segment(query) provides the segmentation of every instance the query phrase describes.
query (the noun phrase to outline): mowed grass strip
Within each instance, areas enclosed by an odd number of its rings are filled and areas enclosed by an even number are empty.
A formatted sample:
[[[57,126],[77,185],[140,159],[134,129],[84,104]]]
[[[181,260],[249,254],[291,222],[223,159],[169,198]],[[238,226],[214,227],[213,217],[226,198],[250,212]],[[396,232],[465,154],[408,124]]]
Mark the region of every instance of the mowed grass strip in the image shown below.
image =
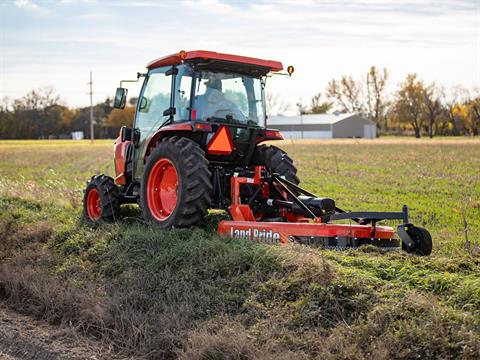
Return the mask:
[[[280,145],[295,159],[303,185],[319,195],[335,198],[339,206],[347,209],[398,210],[405,203],[410,205],[413,221],[430,229],[434,240],[434,251],[431,257],[420,258],[400,252],[383,252],[371,247],[340,252],[297,246],[284,247],[221,239],[214,231],[223,214],[213,212],[199,228],[159,231],[143,224],[138,206],[127,206],[119,223],[90,226],[81,219],[81,191],[87,179],[97,171],[113,175],[112,142],[94,144],[69,142],[50,144],[31,142],[6,145],[0,142],[0,260],[0,297],[14,308],[56,324],[71,324],[83,333],[104,340],[120,352],[146,358],[236,358],[240,359],[275,358],[452,358],[477,359],[480,352],[480,285],[479,254],[474,242],[478,240],[480,191],[479,184],[480,141],[401,142],[340,140],[331,142],[286,142]],[[464,219],[469,226],[470,248],[465,247]],[[56,189],[55,180],[64,184]]]

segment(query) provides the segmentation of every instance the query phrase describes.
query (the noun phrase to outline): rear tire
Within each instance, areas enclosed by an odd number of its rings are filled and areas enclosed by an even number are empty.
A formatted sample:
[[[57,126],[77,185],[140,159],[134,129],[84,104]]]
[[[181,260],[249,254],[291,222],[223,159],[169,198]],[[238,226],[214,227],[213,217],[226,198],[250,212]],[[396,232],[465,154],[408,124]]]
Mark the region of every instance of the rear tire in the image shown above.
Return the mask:
[[[174,136],[175,137],[166,138],[157,143],[146,160],[146,164],[142,178],[140,202],[144,217],[147,221],[160,228],[186,227],[197,223],[204,219],[210,205],[210,196],[212,189],[211,174],[208,168],[208,162],[203,151],[197,143],[187,138]]]
[[[294,166],[293,161],[286,152],[275,146],[260,145],[256,148],[254,158],[254,165],[262,165],[269,169],[273,172],[285,177],[288,180],[293,183],[298,185],[300,181],[296,174],[297,174],[297,168]]]
[[[83,200],[84,215],[86,219],[92,222],[109,221],[115,220],[118,216],[120,208],[120,196],[118,187],[115,184],[113,178],[103,175],[94,176],[88,181]]]

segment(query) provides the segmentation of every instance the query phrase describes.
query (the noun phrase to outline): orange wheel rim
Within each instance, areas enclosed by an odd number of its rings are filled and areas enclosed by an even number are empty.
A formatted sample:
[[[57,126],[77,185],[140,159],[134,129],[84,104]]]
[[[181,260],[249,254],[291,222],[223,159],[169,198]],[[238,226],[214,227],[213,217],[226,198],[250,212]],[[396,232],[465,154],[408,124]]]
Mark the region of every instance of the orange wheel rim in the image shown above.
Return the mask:
[[[100,219],[101,215],[101,204],[100,195],[97,189],[93,188],[88,192],[87,197],[87,213],[88,217],[92,220],[96,220]]]
[[[177,201],[178,175],[174,165],[170,160],[163,158],[158,161],[153,167],[150,173],[147,183],[147,203],[151,214],[157,221],[164,221],[172,214],[176,207]]]

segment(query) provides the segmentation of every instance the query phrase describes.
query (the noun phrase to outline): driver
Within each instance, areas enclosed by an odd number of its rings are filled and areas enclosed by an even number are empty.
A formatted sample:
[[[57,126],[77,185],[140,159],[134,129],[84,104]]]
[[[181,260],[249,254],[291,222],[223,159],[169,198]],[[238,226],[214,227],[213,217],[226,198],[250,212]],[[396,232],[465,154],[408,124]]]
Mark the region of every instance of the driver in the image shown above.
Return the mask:
[[[227,99],[222,91],[222,80],[214,76],[212,76],[205,82],[206,90],[204,94],[196,97],[194,107],[197,112],[197,119],[201,119],[205,120],[210,117],[214,117],[225,118],[230,115],[234,119],[242,122],[246,121],[246,118],[236,105],[231,101]]]

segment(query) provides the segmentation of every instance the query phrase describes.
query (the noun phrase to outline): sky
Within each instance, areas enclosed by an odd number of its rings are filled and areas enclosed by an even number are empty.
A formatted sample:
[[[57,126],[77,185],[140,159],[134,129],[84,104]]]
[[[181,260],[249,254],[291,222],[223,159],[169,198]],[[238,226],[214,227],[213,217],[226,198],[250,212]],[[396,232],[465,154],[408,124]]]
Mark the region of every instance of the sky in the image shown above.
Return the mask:
[[[134,79],[138,71],[145,72],[145,65],[153,59],[183,50],[209,50],[282,61],[285,67],[291,64],[296,68],[292,78],[276,76],[269,79],[267,85],[268,91],[277,94],[293,106],[300,101],[307,105],[312,95],[325,91],[328,81],[346,74],[360,79],[372,65],[389,68],[390,76],[389,90],[393,92],[408,73],[416,73],[427,83],[436,82],[446,87],[460,86],[469,88],[480,87],[480,0],[405,0],[337,0],[321,1],[305,0],[279,1],[200,0],[196,1],[124,0],[0,0],[0,97],[19,98],[34,88],[52,86],[68,106],[85,106],[89,104],[88,90],[89,72],[93,72],[94,103],[113,95],[121,79]],[[129,95],[138,93],[138,88],[131,85]]]

